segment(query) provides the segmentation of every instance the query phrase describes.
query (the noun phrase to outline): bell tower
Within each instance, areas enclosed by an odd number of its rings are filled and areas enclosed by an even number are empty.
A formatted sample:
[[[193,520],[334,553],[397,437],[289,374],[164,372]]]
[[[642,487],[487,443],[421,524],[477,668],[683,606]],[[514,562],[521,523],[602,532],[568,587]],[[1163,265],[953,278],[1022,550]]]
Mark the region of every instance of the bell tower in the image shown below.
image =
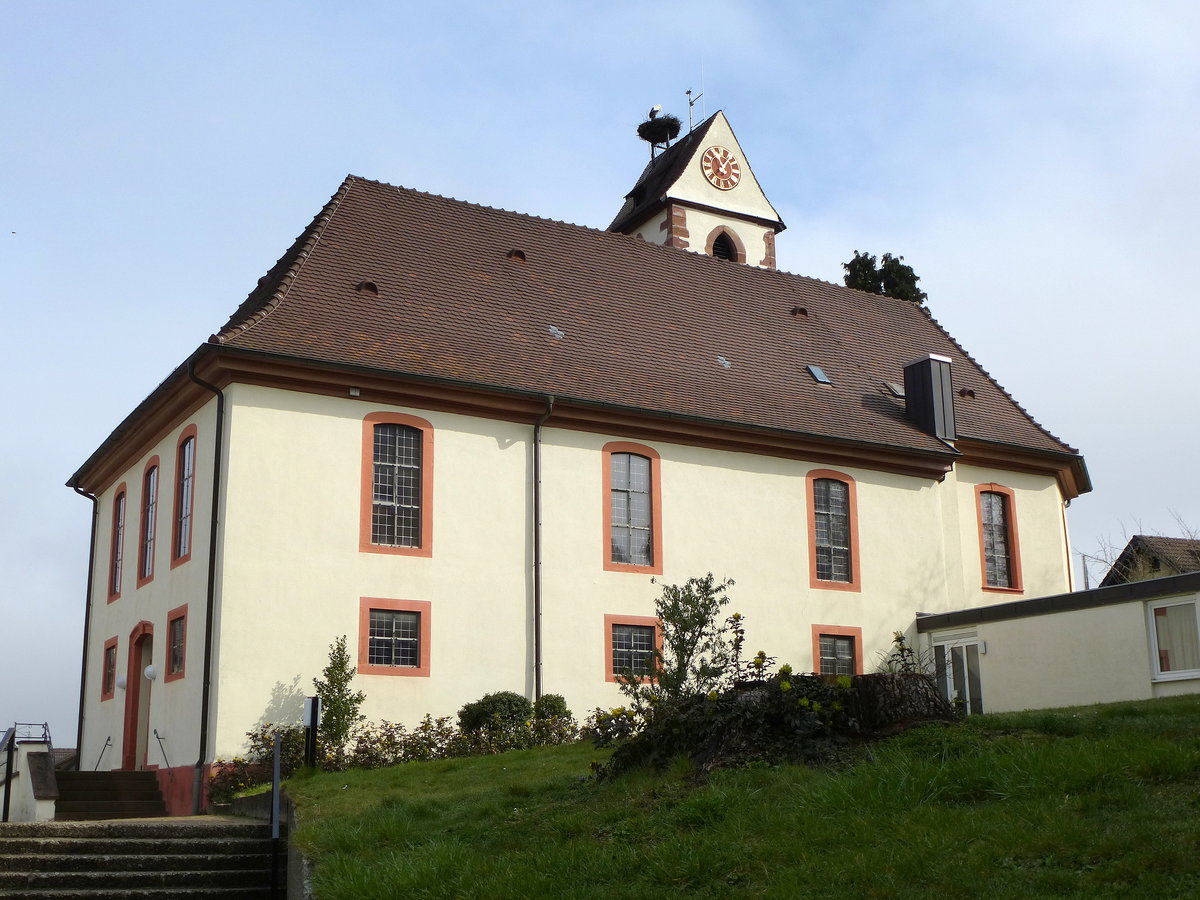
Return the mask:
[[[657,106],[637,131],[652,146],[652,157],[608,230],[638,236],[648,241],[760,267],[776,269],[775,235],[786,227],[760,187],[723,112],[718,111],[672,145],[669,141],[678,133],[679,120],[670,115],[659,118]],[[660,145],[665,148],[653,155]]]

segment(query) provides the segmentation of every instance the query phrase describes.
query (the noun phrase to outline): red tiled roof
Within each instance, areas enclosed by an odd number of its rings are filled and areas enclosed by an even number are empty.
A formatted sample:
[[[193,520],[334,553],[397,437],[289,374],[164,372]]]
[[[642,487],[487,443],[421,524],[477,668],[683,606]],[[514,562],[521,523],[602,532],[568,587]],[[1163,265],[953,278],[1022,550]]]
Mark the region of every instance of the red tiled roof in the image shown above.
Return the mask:
[[[881,382],[903,382],[903,365],[931,352],[951,357],[955,389],[973,390],[974,398],[955,397],[959,436],[1053,454],[1076,453],[1034,421],[919,305],[781,272],[765,270],[647,243],[641,239],[475,205],[351,176],[212,340],[227,346],[292,357],[624,407],[919,451],[947,451],[946,446],[905,419],[903,401],[892,397]],[[832,377],[833,385],[817,385],[804,367],[817,364]],[[379,295],[355,289],[363,280],[375,283]],[[524,262],[508,257],[512,249],[524,252]]]
[[[1165,574],[1179,574],[1200,571],[1200,539],[1167,537],[1148,535],[1135,535],[1130,540],[1110,569],[1101,583],[1101,587],[1128,582],[1131,577],[1143,578],[1161,571]],[[1152,563],[1150,567],[1143,569],[1143,563]]]

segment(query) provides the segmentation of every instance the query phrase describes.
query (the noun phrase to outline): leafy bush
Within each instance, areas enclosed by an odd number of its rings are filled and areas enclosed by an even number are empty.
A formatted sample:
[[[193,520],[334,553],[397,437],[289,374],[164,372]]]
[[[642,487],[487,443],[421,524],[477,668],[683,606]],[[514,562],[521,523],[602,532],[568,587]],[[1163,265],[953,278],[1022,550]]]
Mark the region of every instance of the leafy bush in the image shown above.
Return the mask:
[[[469,732],[485,729],[513,729],[535,718],[533,705],[526,697],[511,691],[502,691],[488,694],[476,701],[464,705],[458,714],[459,726],[462,731]]]
[[[554,718],[563,718],[568,719],[572,718],[572,714],[564,698],[557,694],[544,694],[534,702],[534,720],[542,720]]]
[[[351,684],[356,674],[356,668],[351,665],[351,658],[346,648],[347,638],[343,635],[336,639],[330,647],[328,663],[322,672],[323,679],[313,679],[315,691],[320,701],[320,722],[318,731],[319,751],[322,757],[323,768],[336,770],[345,767],[346,745],[354,728],[364,720],[359,710],[366,696],[360,691],[351,691]]]
[[[642,765],[661,769],[677,757],[686,757],[700,771],[758,761],[777,762],[821,762],[830,760],[857,731],[857,723],[847,710],[852,690],[850,677],[831,679],[815,675],[795,675],[786,664],[775,674],[760,680],[741,681],[730,689],[668,701],[656,708],[637,734],[618,744],[604,774],[612,776]],[[605,722],[610,730],[619,730],[620,722]]]

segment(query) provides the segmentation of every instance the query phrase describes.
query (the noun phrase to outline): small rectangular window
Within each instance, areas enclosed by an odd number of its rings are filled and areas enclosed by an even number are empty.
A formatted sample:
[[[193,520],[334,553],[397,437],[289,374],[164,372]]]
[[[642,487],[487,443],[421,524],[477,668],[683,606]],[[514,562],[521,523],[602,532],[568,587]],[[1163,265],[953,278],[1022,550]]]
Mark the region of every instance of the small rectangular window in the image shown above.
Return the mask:
[[[820,675],[855,675],[856,661],[854,637],[850,636],[827,635],[822,634],[819,641],[820,651]]]
[[[168,679],[181,677],[184,675],[186,630],[186,613],[177,615],[173,614],[169,619],[168,636]]]
[[[101,679],[101,701],[111,699],[115,693],[116,670],[117,660],[117,638],[113,637],[104,643]]]
[[[369,619],[369,638],[368,663],[373,666],[419,667],[421,658],[420,637],[420,614],[416,612],[382,609],[371,609]]]
[[[1189,677],[1200,677],[1200,627],[1197,616],[1197,604],[1192,602],[1158,605],[1152,609],[1153,638],[1157,676],[1177,677],[1183,672]]]
[[[628,673],[638,677],[650,676],[654,669],[654,653],[656,646],[656,629],[652,626],[613,624],[612,629],[612,671],[617,674]]]

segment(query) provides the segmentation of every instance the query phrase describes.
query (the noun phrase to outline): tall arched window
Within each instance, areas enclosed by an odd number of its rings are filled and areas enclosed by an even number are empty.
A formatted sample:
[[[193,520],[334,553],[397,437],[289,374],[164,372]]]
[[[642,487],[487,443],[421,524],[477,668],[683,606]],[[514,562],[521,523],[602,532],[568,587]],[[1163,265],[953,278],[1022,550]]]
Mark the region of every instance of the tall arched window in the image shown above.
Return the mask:
[[[605,549],[604,568],[613,571],[633,571],[656,574],[662,573],[661,521],[659,473],[660,457],[654,450],[642,445],[623,442],[612,442],[604,446],[603,459],[604,514],[603,521]]]
[[[154,555],[156,540],[157,499],[158,489],[159,458],[155,455],[147,464],[143,477],[142,488],[137,583],[138,588],[154,578]]]
[[[981,562],[984,590],[1022,591],[1019,548],[1015,515],[1014,492],[1010,489],[994,484],[976,486],[979,521]]]
[[[428,421],[399,413],[373,413],[364,418],[360,549],[365,551],[430,556],[432,552],[432,471],[433,429]]]
[[[809,513],[810,566],[810,583],[813,588],[859,591],[860,585],[856,499],[856,487],[853,477],[831,470],[813,470],[807,474]]]

